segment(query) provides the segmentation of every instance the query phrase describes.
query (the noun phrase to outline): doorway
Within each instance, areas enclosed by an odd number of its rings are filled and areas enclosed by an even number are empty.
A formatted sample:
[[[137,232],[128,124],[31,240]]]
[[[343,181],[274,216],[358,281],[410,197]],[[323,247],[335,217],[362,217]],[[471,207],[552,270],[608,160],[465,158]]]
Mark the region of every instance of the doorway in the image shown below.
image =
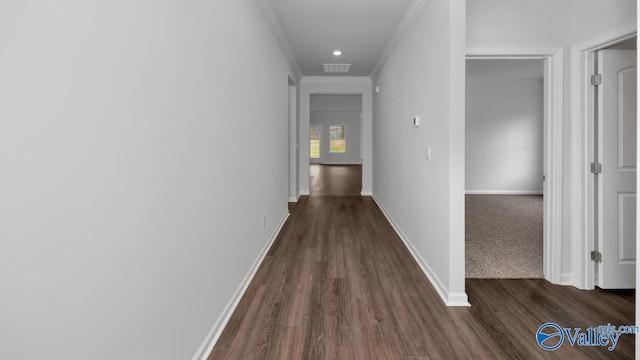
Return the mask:
[[[466,278],[543,278],[543,219],[544,199],[543,195],[544,123],[544,59],[473,59],[466,62],[466,166],[465,186],[466,244]]]
[[[571,154],[572,161],[569,165],[571,169],[571,173],[576,179],[580,179],[580,185],[571,189],[572,207],[583,211],[575,214],[572,220],[575,234],[572,238],[571,269],[572,277],[571,284],[581,289],[590,290],[599,285],[596,281],[596,272],[599,265],[600,256],[605,256],[596,245],[596,235],[599,236],[601,219],[597,219],[598,200],[595,189],[600,175],[594,175],[591,170],[591,164],[596,162],[596,138],[595,98],[598,87],[592,84],[592,77],[595,73],[595,63],[598,51],[608,49],[613,50],[617,47],[635,46],[636,40],[636,24],[612,30],[609,34],[591,39],[572,47],[572,69],[571,78],[572,88],[580,91],[575,91],[571,99],[572,105],[572,128],[580,130],[580,135],[575,138],[573,146],[576,150]],[[602,163],[603,170],[607,164]],[[594,170],[599,170],[597,165]]]
[[[542,246],[542,274],[545,279],[555,284],[566,283],[561,270],[561,237],[562,221],[561,210],[562,188],[562,88],[563,49],[478,49],[467,49],[467,60],[541,60],[543,65],[543,145],[542,168],[543,215]],[[524,175],[525,182],[528,176]],[[532,176],[531,181],[535,181]]]
[[[362,95],[356,94],[310,94],[309,154],[309,167],[310,189],[311,195],[360,195],[362,190]]]
[[[589,55],[590,66],[593,70],[590,80],[591,124],[592,141],[589,146],[593,157],[591,165],[592,183],[592,225],[593,249],[590,256],[594,263],[594,285],[604,289],[628,289],[635,288],[636,264],[636,232],[637,112],[637,70],[636,37],[594,51]]]

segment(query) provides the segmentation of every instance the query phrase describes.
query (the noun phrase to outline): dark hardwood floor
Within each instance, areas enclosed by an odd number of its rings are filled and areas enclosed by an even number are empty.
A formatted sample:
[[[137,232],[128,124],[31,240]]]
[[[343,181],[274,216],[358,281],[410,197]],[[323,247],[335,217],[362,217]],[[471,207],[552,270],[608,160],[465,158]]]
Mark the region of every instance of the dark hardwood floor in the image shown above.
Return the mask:
[[[224,331],[209,359],[448,359],[536,359],[551,358],[566,359],[603,358],[632,359],[634,355],[634,339],[632,335],[622,335],[614,352],[601,347],[571,347],[567,342],[554,352],[547,352],[537,345],[534,334],[542,323],[555,322],[564,327],[588,327],[608,324],[634,325],[634,292],[581,291],[574,288],[552,285],[544,280],[467,280],[467,290],[472,308],[447,308],[370,197],[354,196],[303,196],[264,261]]]
[[[328,165],[312,164],[310,167],[310,193],[313,195],[360,195],[362,187],[362,165]]]

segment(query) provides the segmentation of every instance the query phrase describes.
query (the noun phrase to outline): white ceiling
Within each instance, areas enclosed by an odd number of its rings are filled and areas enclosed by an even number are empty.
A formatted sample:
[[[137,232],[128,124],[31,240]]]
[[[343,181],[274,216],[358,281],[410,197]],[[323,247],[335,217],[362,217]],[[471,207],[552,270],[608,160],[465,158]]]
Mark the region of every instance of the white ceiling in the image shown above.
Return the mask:
[[[270,0],[273,9],[282,27],[283,32],[301,71],[304,76],[323,75],[336,75],[365,76],[370,75],[383,51],[403,18],[412,0],[323,0],[319,1],[301,0]],[[348,74],[327,74],[323,72],[322,63],[348,63],[353,64]],[[335,57],[332,53],[336,49],[343,50],[343,56]]]

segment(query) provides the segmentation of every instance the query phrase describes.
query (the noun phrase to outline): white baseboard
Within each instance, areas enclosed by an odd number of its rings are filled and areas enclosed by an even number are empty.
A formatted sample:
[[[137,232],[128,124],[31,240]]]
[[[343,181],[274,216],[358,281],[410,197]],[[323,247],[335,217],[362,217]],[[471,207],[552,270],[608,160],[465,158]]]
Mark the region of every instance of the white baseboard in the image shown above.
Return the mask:
[[[561,276],[560,285],[572,285],[572,274],[570,273],[562,273]]]
[[[372,191],[368,191],[362,190],[361,192],[361,196],[372,196]]]
[[[299,195],[298,196],[298,197],[303,196],[309,196],[310,194],[309,190],[301,190]]]
[[[221,335],[231,316],[235,310],[267,254],[280,232],[290,214],[287,212],[283,217],[278,225],[252,265],[250,269],[223,311],[216,321],[193,358],[193,360],[207,360],[215,345]]]
[[[497,195],[543,195],[543,191],[520,190],[466,190],[464,194],[476,194]]]
[[[423,272],[427,277],[444,303],[448,306],[470,306],[466,293],[449,293],[447,288],[431,268],[426,261],[417,251],[410,240],[404,234],[393,219],[388,213],[375,194],[371,194],[373,199],[400,238],[403,242]]]
[[[453,293],[449,293],[448,296],[448,301],[446,302],[447,306],[454,307],[467,307],[471,306],[469,302],[468,301],[468,297],[466,293],[467,292],[457,292]]]

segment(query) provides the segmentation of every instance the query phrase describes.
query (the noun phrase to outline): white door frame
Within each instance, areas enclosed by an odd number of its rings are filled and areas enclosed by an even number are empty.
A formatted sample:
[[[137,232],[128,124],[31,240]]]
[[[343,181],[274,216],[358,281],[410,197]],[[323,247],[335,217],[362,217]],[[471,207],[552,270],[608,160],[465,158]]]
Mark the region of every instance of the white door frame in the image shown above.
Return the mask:
[[[562,135],[563,113],[563,48],[546,49],[534,48],[467,48],[466,53],[466,59],[544,59],[544,93],[545,155],[543,172],[546,176],[546,180],[543,184],[545,197],[544,204],[543,257],[543,271],[545,279],[554,284],[562,284],[567,281],[562,276],[562,232]]]
[[[297,157],[299,144],[298,141],[298,128],[297,121],[298,123],[297,106],[297,87],[294,81],[289,76],[289,107],[288,111],[289,117],[289,202],[297,202],[299,197],[297,179],[298,174],[297,167]]]
[[[300,143],[308,144],[299,148],[299,182],[301,195],[309,195],[310,184],[309,171],[309,150],[310,100],[312,94],[353,94],[362,96],[362,108],[363,124],[361,129],[362,133],[363,158],[362,165],[362,196],[372,196],[372,150],[373,96],[371,79],[367,77],[357,77],[347,76],[341,77],[319,76],[306,76],[300,82],[299,100],[300,132]]]
[[[571,178],[576,179],[571,191],[572,209],[582,209],[571,213],[571,246],[573,250],[571,255],[572,283],[576,288],[591,290],[595,288],[595,265],[590,259],[590,251],[595,249],[593,227],[594,207],[593,177],[590,172],[589,164],[593,161],[593,143],[594,139],[593,126],[593,90],[590,84],[590,77],[593,67],[593,57],[596,51],[636,36],[638,26],[634,23],[571,47],[571,87],[572,91],[571,106],[571,127],[577,136],[572,137],[571,156]]]

